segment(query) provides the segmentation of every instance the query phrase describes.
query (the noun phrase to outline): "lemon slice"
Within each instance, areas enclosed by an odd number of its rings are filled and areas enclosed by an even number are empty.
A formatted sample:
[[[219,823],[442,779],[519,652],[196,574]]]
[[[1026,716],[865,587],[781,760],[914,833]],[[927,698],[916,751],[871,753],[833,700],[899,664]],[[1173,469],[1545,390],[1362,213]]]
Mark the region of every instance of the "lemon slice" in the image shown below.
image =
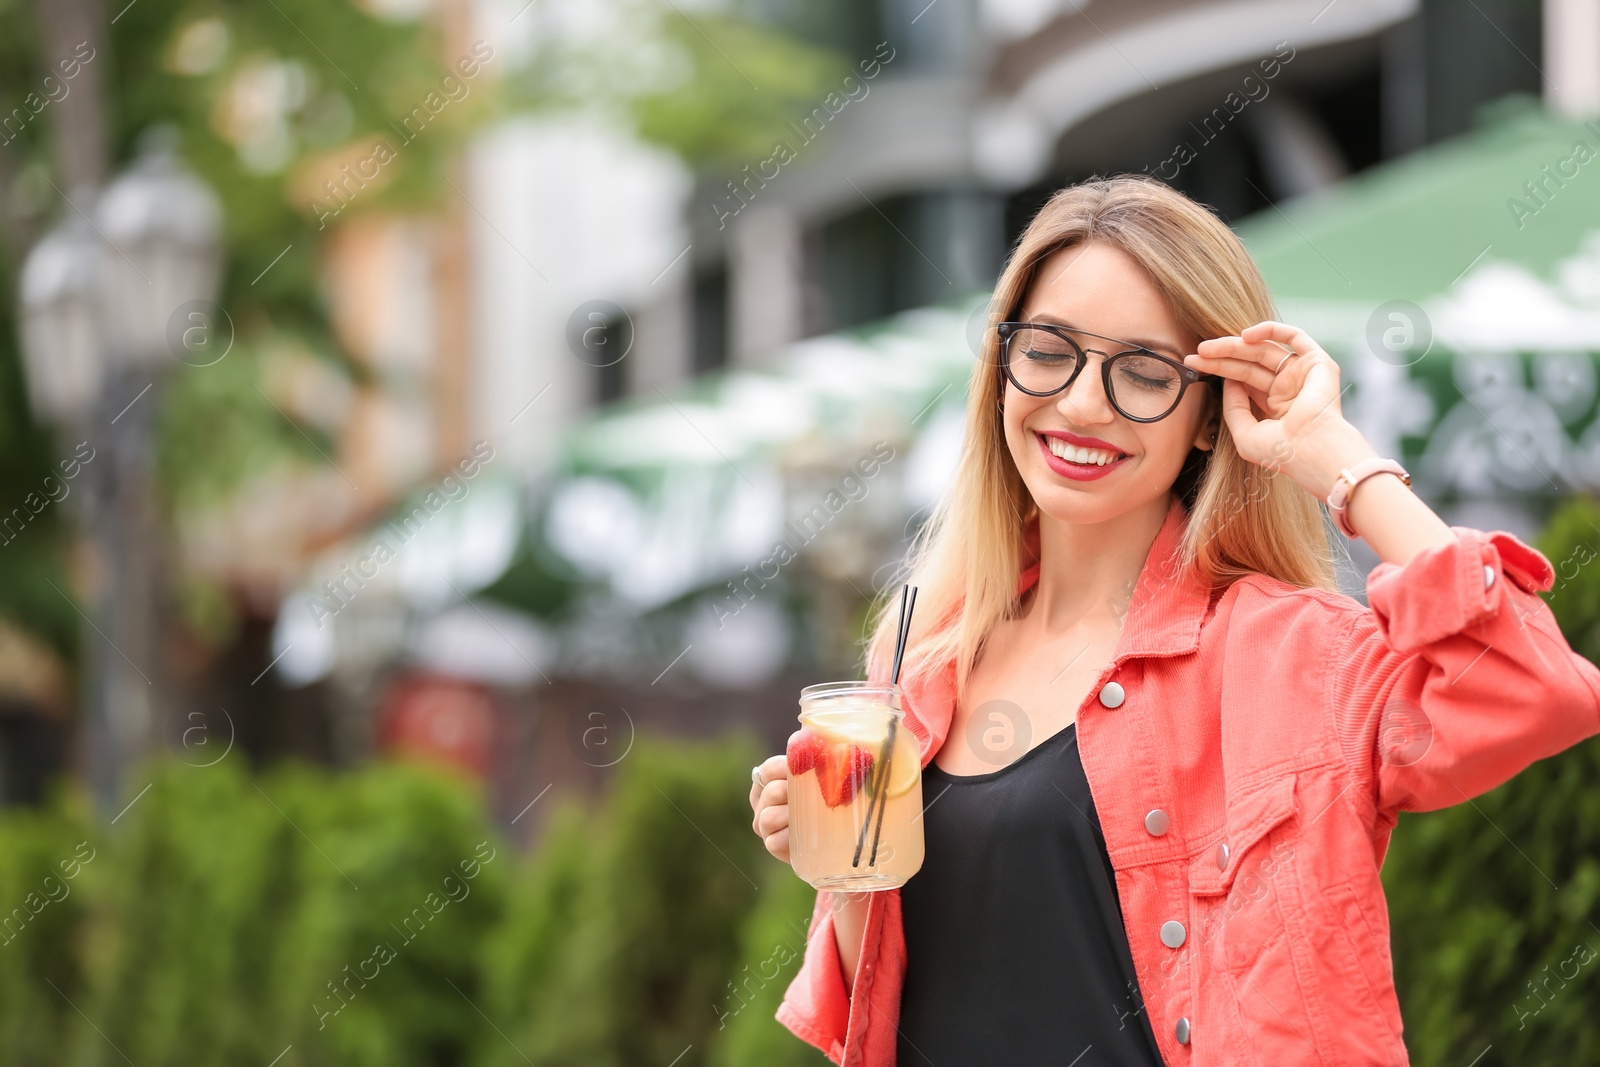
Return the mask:
[[[875,755],[882,751],[882,746],[887,737],[886,728],[881,721],[873,721],[865,717],[851,718],[840,716],[821,721],[812,721],[811,728],[830,744],[857,744]]]
[[[919,781],[920,769],[920,749],[913,735],[902,725],[898,731],[891,762],[888,796],[893,797],[906,793]]]

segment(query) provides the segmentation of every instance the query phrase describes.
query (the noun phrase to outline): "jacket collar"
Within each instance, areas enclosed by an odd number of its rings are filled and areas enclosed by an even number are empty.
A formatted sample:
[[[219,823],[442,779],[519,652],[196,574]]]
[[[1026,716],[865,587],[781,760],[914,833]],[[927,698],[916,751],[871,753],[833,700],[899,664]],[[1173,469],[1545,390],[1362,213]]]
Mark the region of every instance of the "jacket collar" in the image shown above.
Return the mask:
[[[1147,556],[1131,595],[1120,600],[1113,609],[1123,614],[1123,629],[1113,657],[1117,664],[1130,657],[1178,655],[1198,649],[1200,628],[1211,601],[1211,592],[1192,575],[1183,573],[1178,562],[1182,539],[1187,525],[1188,511],[1175,495]],[[1019,577],[1019,595],[1037,582],[1040,573],[1038,516],[1036,511],[1026,524],[1024,536],[1025,559],[1032,561]]]

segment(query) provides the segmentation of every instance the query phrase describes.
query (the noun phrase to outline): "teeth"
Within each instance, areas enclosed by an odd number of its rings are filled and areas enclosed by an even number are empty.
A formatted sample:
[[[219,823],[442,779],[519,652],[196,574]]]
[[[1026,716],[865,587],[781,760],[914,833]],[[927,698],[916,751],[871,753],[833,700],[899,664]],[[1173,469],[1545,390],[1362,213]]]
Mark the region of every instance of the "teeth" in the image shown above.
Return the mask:
[[[1060,438],[1045,436],[1045,442],[1054,455],[1072,462],[1089,465],[1104,465],[1120,457],[1121,453],[1105,450],[1083,448],[1066,442]]]

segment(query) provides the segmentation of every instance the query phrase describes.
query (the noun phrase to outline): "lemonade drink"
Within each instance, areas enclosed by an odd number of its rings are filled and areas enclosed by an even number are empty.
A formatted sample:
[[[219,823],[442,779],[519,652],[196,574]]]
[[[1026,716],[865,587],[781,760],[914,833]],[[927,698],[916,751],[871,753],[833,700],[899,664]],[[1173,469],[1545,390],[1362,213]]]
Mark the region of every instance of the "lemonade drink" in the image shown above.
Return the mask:
[[[900,886],[921,867],[924,856],[920,749],[915,737],[904,724],[897,687],[863,682],[841,682],[806,687],[801,694],[800,731],[791,739],[787,753],[789,768],[790,859],[797,875],[818,889],[841,891],[881,890]]]

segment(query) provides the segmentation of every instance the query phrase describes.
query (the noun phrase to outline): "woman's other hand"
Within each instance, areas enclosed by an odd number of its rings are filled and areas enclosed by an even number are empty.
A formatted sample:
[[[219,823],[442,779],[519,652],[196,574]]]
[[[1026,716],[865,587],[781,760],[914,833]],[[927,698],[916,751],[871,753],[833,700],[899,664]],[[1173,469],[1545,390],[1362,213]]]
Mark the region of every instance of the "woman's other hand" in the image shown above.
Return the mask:
[[[786,863],[790,862],[789,847],[788,771],[787,756],[780,754],[770,757],[756,767],[752,779],[750,800],[754,814],[752,825],[754,832],[763,839],[766,848],[774,856]],[[759,774],[761,781],[755,781],[755,774]]]

